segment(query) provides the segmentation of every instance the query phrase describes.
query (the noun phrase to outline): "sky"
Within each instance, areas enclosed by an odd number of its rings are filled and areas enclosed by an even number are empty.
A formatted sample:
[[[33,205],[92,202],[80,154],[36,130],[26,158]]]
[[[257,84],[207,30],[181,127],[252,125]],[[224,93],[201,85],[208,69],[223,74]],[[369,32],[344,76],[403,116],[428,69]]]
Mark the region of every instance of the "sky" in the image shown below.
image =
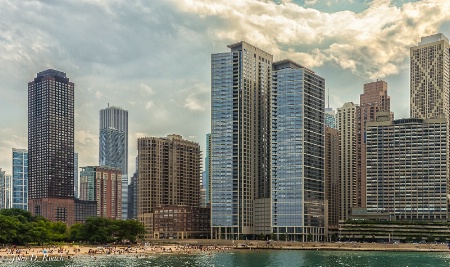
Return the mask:
[[[210,55],[229,51],[227,45],[243,40],[272,54],[275,60],[291,59],[313,70],[325,79],[330,101],[326,105],[336,109],[346,102],[358,103],[364,84],[381,79],[386,81],[395,118],[409,117],[409,48],[418,44],[422,37],[441,32],[450,38],[450,0],[401,1],[375,0],[162,0],[155,1],[137,0],[58,0],[32,1],[0,0],[0,168],[11,174],[12,148],[27,148],[27,84],[35,78],[38,72],[50,68],[65,72],[71,81],[75,83],[75,149],[79,154],[79,166],[98,165],[99,111],[109,105],[123,108],[129,111],[129,175],[134,172],[138,138],[146,136],[164,137],[170,134],[180,134],[186,139],[198,142],[205,152],[205,136],[210,130]]]

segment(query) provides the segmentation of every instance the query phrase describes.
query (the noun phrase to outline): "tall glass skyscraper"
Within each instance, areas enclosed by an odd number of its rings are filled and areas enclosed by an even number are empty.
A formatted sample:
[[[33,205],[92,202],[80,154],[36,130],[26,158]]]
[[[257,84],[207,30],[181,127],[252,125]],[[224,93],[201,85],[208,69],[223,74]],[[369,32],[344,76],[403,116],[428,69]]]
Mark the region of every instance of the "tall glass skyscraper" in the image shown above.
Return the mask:
[[[99,150],[99,166],[106,166],[120,168],[122,172],[122,218],[127,220],[128,200],[128,121],[128,111],[118,107],[109,107],[109,104],[108,107],[100,110]]]
[[[272,228],[273,234],[280,236],[286,236],[287,240],[308,241],[320,241],[324,234],[324,118],[325,96],[325,80],[310,70],[290,60],[285,60],[273,63],[272,108],[271,129],[272,185],[271,198]]]
[[[52,221],[62,221],[70,225],[74,223],[74,103],[74,84],[67,78],[65,73],[49,69],[38,73],[35,79],[28,83],[28,146],[29,180],[28,184],[29,210],[33,215],[40,215]]]
[[[21,209],[28,210],[28,151],[25,149],[20,149],[12,148],[12,166],[13,170],[12,177],[13,181],[12,196],[12,207]]]
[[[232,52],[211,55],[212,90],[211,125],[211,222],[213,238],[240,239],[255,234],[254,214],[260,224],[270,220],[270,215],[263,206],[270,203],[269,163],[270,165],[269,126],[270,121],[269,98],[271,83],[271,73],[273,56],[245,42],[240,42],[228,46]],[[254,209],[256,201],[259,208]]]
[[[336,129],[337,128],[336,121],[336,111],[331,108],[325,108],[325,126],[329,127],[330,128]]]

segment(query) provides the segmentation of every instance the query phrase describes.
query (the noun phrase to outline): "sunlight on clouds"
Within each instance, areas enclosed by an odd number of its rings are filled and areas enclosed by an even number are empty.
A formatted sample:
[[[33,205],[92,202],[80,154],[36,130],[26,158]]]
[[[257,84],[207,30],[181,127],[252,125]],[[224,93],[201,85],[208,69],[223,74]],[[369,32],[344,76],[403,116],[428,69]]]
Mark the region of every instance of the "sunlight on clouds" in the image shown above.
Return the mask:
[[[342,68],[352,70],[355,74],[372,79],[400,73],[404,60],[409,56],[409,47],[416,44],[423,36],[434,34],[442,23],[450,21],[450,17],[443,10],[450,10],[450,1],[444,0],[427,0],[411,3],[407,3],[400,7],[396,7],[388,0],[376,0],[371,2],[366,10],[360,13],[349,11],[326,13],[310,8],[305,8],[290,1],[282,1],[280,5],[270,1],[243,0],[238,1],[200,0],[194,1],[184,0],[176,2],[179,9],[184,12],[197,14],[204,18],[215,18],[224,22],[228,26],[209,30],[214,33],[217,39],[231,43],[241,40],[245,40],[273,54],[278,61],[277,56],[291,55],[292,58],[307,67],[316,67],[333,61]],[[304,3],[311,6],[317,0],[308,0]],[[304,44],[309,46],[308,51],[303,48]]]

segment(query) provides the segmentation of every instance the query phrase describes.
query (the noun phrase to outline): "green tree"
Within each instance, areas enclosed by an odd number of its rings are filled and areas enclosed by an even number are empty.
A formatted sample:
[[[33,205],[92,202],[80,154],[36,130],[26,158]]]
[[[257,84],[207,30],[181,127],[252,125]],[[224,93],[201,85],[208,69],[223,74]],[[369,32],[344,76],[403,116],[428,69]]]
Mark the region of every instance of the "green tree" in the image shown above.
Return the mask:
[[[65,223],[61,222],[47,222],[48,227],[50,231],[50,239],[53,241],[63,241],[67,240],[68,232],[67,226]]]
[[[82,241],[82,239],[80,237],[80,229],[84,226],[78,222],[70,227],[69,232],[68,239],[71,241]]]
[[[16,208],[11,208],[13,209],[4,209],[0,210],[0,215],[2,215],[10,217],[16,217],[22,223],[35,221],[35,217],[28,211]]]
[[[17,237],[19,228],[18,227],[20,223],[16,218],[0,215],[0,243],[12,243],[16,237]]]
[[[116,234],[117,240],[118,241],[122,241],[127,240],[131,242],[136,242],[136,239],[142,236],[145,232],[144,226],[139,222],[135,220],[117,220],[112,222],[115,226],[114,230]]]
[[[110,220],[106,218],[98,217],[89,217],[79,230],[79,236],[80,240],[86,241],[92,243],[104,243],[108,242],[113,241],[113,228]]]

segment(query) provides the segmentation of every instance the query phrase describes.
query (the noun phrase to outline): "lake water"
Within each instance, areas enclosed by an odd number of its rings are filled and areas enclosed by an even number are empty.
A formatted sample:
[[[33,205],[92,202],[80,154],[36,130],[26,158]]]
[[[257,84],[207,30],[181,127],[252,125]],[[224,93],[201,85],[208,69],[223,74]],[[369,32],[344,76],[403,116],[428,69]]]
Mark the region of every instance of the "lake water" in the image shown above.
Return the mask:
[[[450,253],[436,252],[377,252],[355,251],[303,251],[272,250],[268,251],[228,251],[209,254],[182,255],[178,254],[150,255],[147,257],[138,258],[130,256],[99,256],[95,259],[88,256],[80,256],[70,260],[59,261],[59,259],[49,262],[42,262],[40,258],[33,262],[15,262],[11,263],[11,258],[2,259],[10,262],[2,262],[0,257],[0,266],[47,267],[47,266],[58,267],[72,267],[131,266],[135,267],[146,266],[175,267],[186,266],[243,267],[268,267],[272,266],[281,267],[295,267],[358,266],[363,266],[367,267],[378,266],[388,267],[413,266],[421,267],[426,266],[450,266]]]

